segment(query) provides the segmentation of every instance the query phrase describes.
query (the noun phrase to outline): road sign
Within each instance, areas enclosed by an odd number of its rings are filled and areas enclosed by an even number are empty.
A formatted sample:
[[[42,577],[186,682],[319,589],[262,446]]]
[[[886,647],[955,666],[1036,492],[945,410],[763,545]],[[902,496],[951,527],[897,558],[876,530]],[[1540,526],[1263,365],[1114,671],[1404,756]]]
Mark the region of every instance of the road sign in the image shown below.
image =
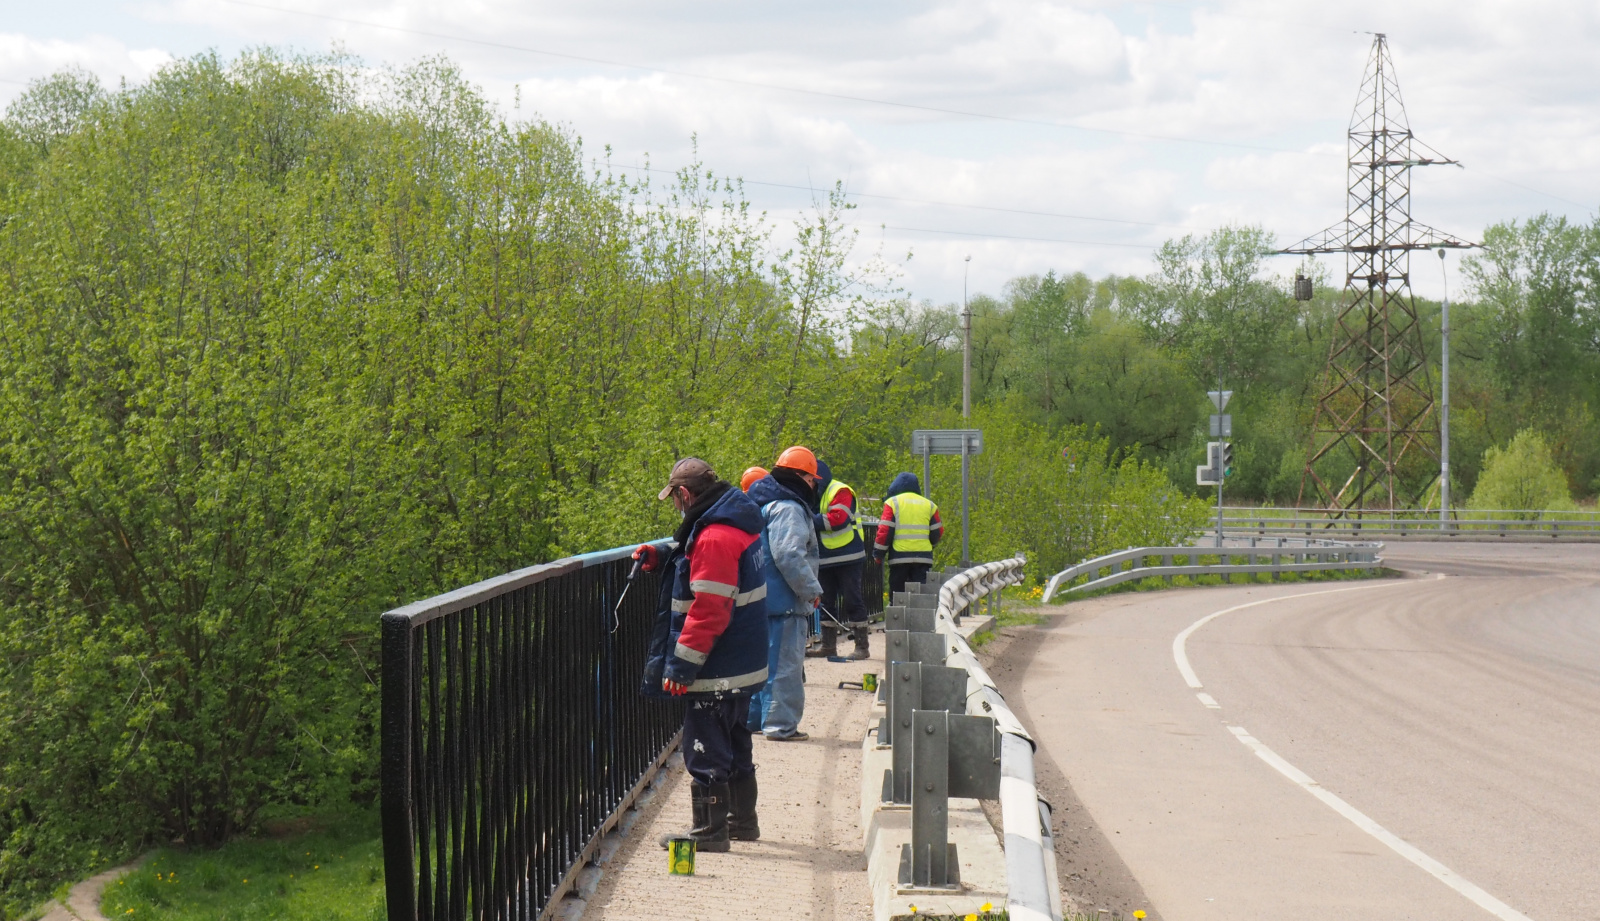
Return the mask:
[[[1219,413],[1224,411],[1234,392],[1230,390],[1220,390],[1216,391],[1208,391],[1208,396],[1216,407]]]
[[[914,430],[912,434],[911,453],[915,455],[959,455],[963,454],[972,455],[981,454],[983,447],[981,430]]]
[[[1232,425],[1231,414],[1211,414],[1210,419],[1210,437],[1232,437]]]
[[[1196,484],[1202,486],[1214,486],[1219,484],[1220,478],[1216,469],[1207,465],[1197,465],[1196,470]]]

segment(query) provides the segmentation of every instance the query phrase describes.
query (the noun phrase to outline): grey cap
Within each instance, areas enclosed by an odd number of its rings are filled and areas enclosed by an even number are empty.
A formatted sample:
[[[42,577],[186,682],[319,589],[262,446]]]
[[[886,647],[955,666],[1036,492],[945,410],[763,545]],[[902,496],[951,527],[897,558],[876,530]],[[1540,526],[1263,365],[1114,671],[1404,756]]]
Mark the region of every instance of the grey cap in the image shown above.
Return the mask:
[[[699,493],[716,481],[717,475],[707,462],[697,457],[687,457],[677,461],[672,470],[667,484],[658,495],[659,500],[667,500],[674,488],[681,486],[687,487],[692,493]]]

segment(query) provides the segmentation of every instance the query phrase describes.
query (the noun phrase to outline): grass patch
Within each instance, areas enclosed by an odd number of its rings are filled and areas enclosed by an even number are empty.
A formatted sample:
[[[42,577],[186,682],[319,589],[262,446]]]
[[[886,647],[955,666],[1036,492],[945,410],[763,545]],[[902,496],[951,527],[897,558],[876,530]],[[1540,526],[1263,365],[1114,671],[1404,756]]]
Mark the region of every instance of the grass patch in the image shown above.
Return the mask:
[[[381,844],[376,811],[331,819],[279,824],[284,836],[236,840],[214,851],[163,849],[141,868],[106,889],[101,912],[109,918],[149,919],[162,921],[386,921]]]
[[[1006,606],[1002,603],[1002,609],[996,616],[992,627],[970,638],[969,645],[975,649],[980,648],[993,640],[997,631],[1007,627],[1036,625],[1044,622],[1045,617],[1018,605]]]
[[[1087,592],[1075,592],[1068,596],[1057,594],[1056,603],[1122,593],[1156,591],[1176,588],[1255,584],[1285,584],[1348,581],[1392,577],[1400,575],[1396,571],[1381,567],[1373,570],[1333,570],[1279,573],[1275,580],[1270,573],[1233,573],[1230,581],[1221,574],[1209,574],[1198,576],[1174,575],[1170,584],[1161,576],[1153,576]]]

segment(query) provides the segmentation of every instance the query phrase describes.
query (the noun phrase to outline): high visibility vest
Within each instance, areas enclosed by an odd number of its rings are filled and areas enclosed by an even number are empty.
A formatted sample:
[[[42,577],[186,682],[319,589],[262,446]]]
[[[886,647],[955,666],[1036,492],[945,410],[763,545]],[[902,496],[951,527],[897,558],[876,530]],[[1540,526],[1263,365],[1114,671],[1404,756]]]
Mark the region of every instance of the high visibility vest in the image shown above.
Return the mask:
[[[830,533],[824,532],[821,538],[822,547],[826,550],[838,550],[848,547],[861,533],[861,527],[855,512],[846,508],[849,515],[849,527]],[[820,510],[826,516],[832,507],[835,496],[842,490],[849,489],[848,485],[834,478],[825,492],[820,503]]]
[[[931,554],[934,548],[930,538],[932,520],[937,508],[931,500],[914,493],[902,493],[888,499],[886,504],[893,512],[895,520],[892,549],[898,553],[918,553]]]

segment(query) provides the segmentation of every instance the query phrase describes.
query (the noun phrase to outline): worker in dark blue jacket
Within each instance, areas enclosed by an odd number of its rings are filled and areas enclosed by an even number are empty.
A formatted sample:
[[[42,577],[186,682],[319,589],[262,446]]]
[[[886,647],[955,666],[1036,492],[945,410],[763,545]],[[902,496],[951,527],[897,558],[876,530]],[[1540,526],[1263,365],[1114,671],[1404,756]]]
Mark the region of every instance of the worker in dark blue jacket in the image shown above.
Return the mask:
[[[696,457],[678,461],[658,499],[671,499],[684,517],[675,535],[676,547],[667,553],[647,544],[634,551],[646,571],[662,570],[664,577],[643,680],[643,692],[650,695],[688,698],[680,746],[691,781],[693,827],[687,832],[704,851],[728,851],[729,841],[758,839],[757,790],[751,732],[746,725],[751,697],[767,680],[768,631],[765,601],[767,586],[760,536],[764,523],[760,509],[745,493],[718,478],[709,464]]]

